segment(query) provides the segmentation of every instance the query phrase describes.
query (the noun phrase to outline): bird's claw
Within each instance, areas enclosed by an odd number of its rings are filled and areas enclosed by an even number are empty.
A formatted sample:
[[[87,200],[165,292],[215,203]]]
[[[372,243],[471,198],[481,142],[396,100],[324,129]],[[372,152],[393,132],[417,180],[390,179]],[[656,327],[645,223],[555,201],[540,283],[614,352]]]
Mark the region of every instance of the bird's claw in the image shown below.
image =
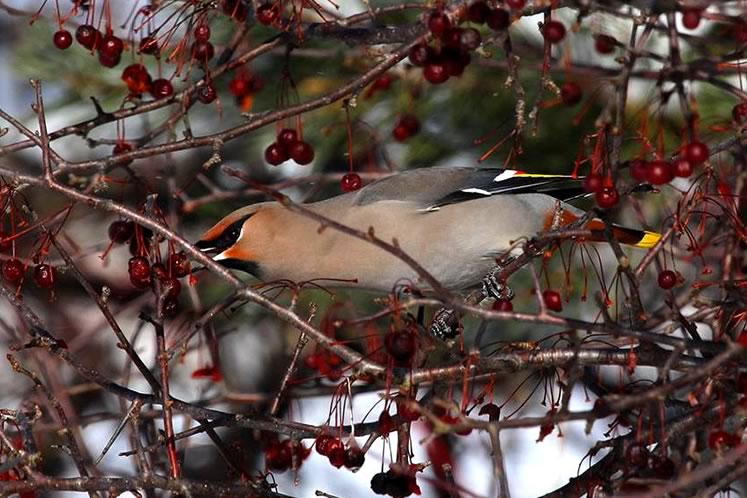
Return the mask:
[[[495,266],[482,280],[482,291],[486,299],[487,298],[512,300],[515,296],[514,290],[503,281],[499,279],[499,275],[503,270],[505,266]],[[509,259],[504,265],[510,263]]]
[[[429,331],[432,335],[441,340],[446,341],[453,339],[458,335],[458,319],[454,310],[447,308],[440,308],[435,314],[429,328]]]

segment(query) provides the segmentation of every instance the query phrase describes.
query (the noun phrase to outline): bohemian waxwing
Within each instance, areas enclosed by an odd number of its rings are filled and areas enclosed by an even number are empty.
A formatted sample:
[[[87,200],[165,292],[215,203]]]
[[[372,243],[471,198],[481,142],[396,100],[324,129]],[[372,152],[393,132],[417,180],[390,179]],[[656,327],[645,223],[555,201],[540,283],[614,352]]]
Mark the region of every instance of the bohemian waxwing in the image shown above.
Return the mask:
[[[533,237],[551,227],[571,223],[584,213],[566,202],[586,195],[581,180],[566,176],[529,174],[515,170],[434,167],[407,171],[378,180],[359,190],[303,206],[319,215],[364,232],[372,227],[377,237],[388,242],[396,239],[400,247],[449,290],[461,290],[476,286],[495,265],[495,259],[520,239]],[[298,283],[314,281],[324,286],[362,288],[389,292],[397,284],[411,283],[426,288],[412,269],[397,257],[366,241],[332,228],[320,229],[320,223],[301,213],[292,211],[275,202],[261,202],[234,211],[206,232],[195,246],[214,255],[214,259],[227,267],[246,271],[264,281],[289,280]],[[644,248],[652,247],[661,237],[657,233],[615,226],[612,234],[622,243]],[[604,240],[604,226],[600,220],[591,220],[585,227],[593,233],[589,240]]]

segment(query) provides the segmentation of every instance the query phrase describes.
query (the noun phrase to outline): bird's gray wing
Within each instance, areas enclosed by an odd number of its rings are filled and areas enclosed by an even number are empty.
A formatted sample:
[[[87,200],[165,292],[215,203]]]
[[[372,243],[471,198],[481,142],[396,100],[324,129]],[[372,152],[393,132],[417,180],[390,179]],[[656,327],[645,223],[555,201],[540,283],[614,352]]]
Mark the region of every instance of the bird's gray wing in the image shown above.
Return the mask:
[[[507,194],[543,193],[564,201],[568,201],[586,195],[580,178],[573,178],[569,176],[529,174],[521,171],[495,168],[462,168],[435,167],[411,170],[373,182],[355,194],[354,205],[362,205],[389,200],[409,201],[417,205],[423,210],[435,210],[443,206],[495,195]]]

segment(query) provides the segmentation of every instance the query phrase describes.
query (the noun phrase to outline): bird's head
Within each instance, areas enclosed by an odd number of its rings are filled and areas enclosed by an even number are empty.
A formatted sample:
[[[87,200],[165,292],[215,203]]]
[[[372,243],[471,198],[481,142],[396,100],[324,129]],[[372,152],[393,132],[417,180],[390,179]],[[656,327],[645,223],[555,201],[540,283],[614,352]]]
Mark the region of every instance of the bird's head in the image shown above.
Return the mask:
[[[239,270],[258,276],[259,271],[257,257],[253,248],[251,233],[251,226],[256,220],[255,216],[264,209],[267,203],[260,203],[244,207],[229,214],[204,233],[195,246],[203,252],[212,256],[215,261],[226,267]]]

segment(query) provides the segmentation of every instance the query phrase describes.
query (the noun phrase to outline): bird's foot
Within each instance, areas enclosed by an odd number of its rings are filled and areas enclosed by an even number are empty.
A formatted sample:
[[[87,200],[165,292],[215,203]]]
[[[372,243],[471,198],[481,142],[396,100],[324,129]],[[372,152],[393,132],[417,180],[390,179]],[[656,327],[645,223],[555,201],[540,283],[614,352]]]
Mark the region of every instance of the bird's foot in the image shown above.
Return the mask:
[[[497,265],[491,269],[487,275],[482,280],[482,291],[486,299],[487,298],[511,300],[514,298],[515,294],[513,290],[505,281],[498,278],[506,266],[515,258],[506,259],[502,265]]]
[[[435,337],[443,341],[447,341],[457,337],[459,329],[459,321],[457,313],[453,309],[445,308],[440,308],[435,314],[429,328],[429,332]]]

